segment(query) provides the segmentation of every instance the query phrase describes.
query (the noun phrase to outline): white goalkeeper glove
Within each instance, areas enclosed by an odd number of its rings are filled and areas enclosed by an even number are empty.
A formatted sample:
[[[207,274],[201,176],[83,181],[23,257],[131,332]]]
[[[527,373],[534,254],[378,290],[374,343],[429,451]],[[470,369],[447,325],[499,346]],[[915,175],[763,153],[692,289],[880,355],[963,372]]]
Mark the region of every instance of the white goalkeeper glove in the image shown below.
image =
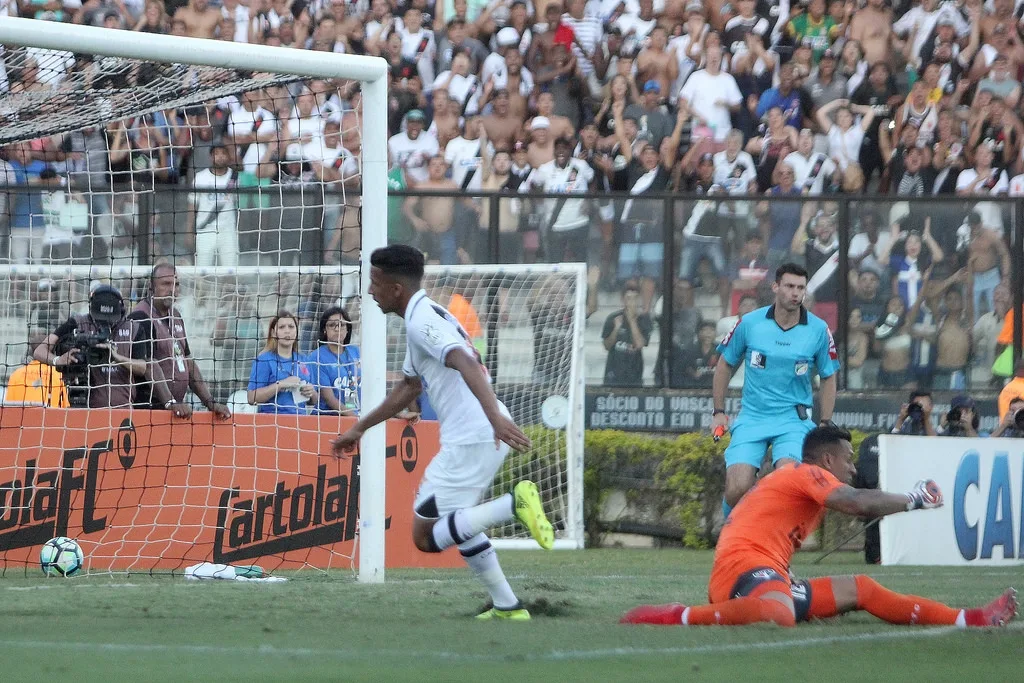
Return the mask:
[[[905,494],[907,498],[907,503],[906,510],[929,509],[937,508],[943,506],[943,498],[942,493],[938,485],[931,479],[919,481],[911,491]]]

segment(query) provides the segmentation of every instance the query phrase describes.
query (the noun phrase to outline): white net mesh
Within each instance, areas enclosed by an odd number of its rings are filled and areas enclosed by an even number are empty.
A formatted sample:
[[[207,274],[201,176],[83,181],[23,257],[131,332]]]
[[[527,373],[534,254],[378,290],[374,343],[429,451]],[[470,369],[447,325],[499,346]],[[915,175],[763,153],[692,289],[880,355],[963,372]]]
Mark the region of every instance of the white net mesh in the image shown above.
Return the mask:
[[[265,567],[353,567],[359,487],[357,465],[322,461],[327,435],[338,432],[337,423],[315,428],[290,416],[257,420],[247,392],[255,357],[265,348],[270,320],[282,309],[297,316],[296,350],[300,355],[315,349],[321,315],[329,306],[344,306],[355,325],[352,346],[358,348],[361,112],[358,81],[305,79],[281,74],[159,63],[46,49],[0,46],[0,373],[4,381],[0,454],[0,563],[5,569],[36,564],[38,546],[54,535],[78,536],[88,556],[88,570],[178,571],[198,561],[258,562]],[[118,288],[129,312],[146,297],[151,264],[174,263],[181,285],[175,299],[188,350],[208,390],[188,392],[180,398],[201,413],[212,401],[230,406],[236,416],[221,428],[208,417],[175,424],[166,411],[40,410],[36,405],[65,406],[107,395],[108,405],[163,408],[155,388],[139,389],[129,364],[84,378],[54,372],[36,349],[49,336],[64,338],[68,319],[88,317],[90,293],[100,284]],[[80,355],[94,354],[93,343],[81,340]],[[290,401],[305,402],[299,393],[281,392]],[[52,360],[70,349],[48,347]],[[125,453],[126,443],[147,456]],[[72,338],[90,331],[80,324]]]
[[[583,303],[586,284],[583,266],[561,265],[514,266],[476,265],[472,266],[428,266],[424,285],[428,295],[445,307],[458,319],[471,337],[493,379],[497,395],[509,409],[513,419],[531,437],[532,449],[523,453],[511,452],[491,491],[494,496],[507,492],[522,478],[537,482],[558,539],[570,545],[583,542],[578,510],[582,504],[582,480],[572,461],[582,453],[582,430],[570,406],[581,402],[582,345]],[[390,317],[388,335],[388,368],[394,375],[400,374],[405,351],[404,323],[400,318]],[[499,539],[529,539],[528,532],[514,525],[495,530],[494,536]],[[420,399],[426,417],[433,416],[425,396]]]

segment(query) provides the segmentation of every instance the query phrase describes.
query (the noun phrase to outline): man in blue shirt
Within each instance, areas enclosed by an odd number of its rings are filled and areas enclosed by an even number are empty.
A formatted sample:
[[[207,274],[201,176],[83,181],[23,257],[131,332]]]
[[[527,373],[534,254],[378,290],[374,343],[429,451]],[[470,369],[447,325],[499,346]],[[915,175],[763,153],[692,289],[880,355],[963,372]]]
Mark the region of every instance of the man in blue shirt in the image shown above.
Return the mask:
[[[807,282],[807,270],[795,264],[788,263],[777,268],[774,286],[775,304],[752,311],[740,319],[718,347],[721,356],[715,370],[713,385],[714,412],[711,429],[728,428],[729,417],[725,412],[725,391],[735,370],[742,362],[745,368],[741,411],[732,430],[732,438],[725,454],[727,470],[723,510],[726,516],[747,490],[753,486],[761,462],[770,444],[774,468],[788,461],[800,461],[804,436],[815,426],[810,415],[813,403],[812,378],[816,372],[821,379],[820,404],[820,423],[830,423],[836,396],[836,374],[839,368],[838,356],[832,336],[825,322],[805,309],[803,305]]]
[[[778,87],[766,90],[760,97],[756,110],[756,116],[758,120],[763,119],[771,108],[778,107],[782,110],[783,116],[786,120],[786,124],[799,130],[804,127],[804,120],[812,108],[809,96],[801,89],[796,86],[795,72],[791,62],[780,66],[779,74],[780,82]]]

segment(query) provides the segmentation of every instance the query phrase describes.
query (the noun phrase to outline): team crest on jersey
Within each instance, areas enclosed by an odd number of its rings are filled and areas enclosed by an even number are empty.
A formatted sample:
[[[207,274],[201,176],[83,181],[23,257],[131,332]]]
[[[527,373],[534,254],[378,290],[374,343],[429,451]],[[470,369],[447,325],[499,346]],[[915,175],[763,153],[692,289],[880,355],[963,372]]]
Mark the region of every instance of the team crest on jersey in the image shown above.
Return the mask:
[[[827,330],[828,339],[829,345],[828,350],[829,358],[834,361],[838,359],[838,355],[836,345],[832,334],[830,330]]]
[[[809,367],[808,361],[799,361],[795,363],[795,374],[798,376],[802,376],[807,374]]]
[[[723,339],[721,343],[721,347],[726,347],[730,342],[733,336],[741,321],[737,320],[734,324],[732,328]]]
[[[766,367],[766,355],[756,350],[751,352],[750,357],[750,363],[751,367],[762,369]]]

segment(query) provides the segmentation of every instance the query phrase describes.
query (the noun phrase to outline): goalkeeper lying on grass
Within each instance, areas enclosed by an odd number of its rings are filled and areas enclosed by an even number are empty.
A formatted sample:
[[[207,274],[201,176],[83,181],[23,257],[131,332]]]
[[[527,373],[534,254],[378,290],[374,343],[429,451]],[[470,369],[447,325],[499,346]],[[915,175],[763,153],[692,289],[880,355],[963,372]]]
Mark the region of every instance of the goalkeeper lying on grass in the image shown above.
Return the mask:
[[[983,608],[956,609],[934,601],[889,591],[867,576],[825,577],[802,581],[792,579],[788,571],[792,554],[821,523],[826,508],[864,517],[876,517],[914,510],[937,508],[943,504],[941,492],[933,480],[922,481],[908,494],[893,494],[875,490],[859,490],[847,485],[855,475],[849,432],[834,426],[821,426],[809,432],[802,446],[802,463],[784,467],[766,476],[741,499],[723,528],[716,551],[709,587],[709,605],[689,607],[679,604],[638,606],[623,617],[621,623],[675,625],[735,625],[770,622],[786,627],[813,618],[825,618],[860,609],[893,624],[980,626],[1003,626],[1015,616],[1017,607],[1016,591],[1011,588]]]

